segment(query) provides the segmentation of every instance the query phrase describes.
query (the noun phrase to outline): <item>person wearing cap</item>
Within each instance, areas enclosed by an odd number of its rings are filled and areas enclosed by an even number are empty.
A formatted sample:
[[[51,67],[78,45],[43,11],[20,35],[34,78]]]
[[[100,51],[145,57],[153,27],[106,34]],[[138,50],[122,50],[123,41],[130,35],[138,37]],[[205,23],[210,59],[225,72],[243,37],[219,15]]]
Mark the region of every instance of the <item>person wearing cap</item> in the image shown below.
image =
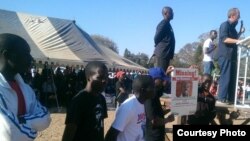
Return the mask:
[[[124,71],[120,71],[118,72],[117,72],[116,76],[118,79],[118,81],[116,83],[116,99],[118,103],[118,106],[120,106],[122,102],[124,102],[128,97],[128,93],[126,92],[125,81],[125,77],[126,73]]]
[[[154,97],[150,99],[145,102],[145,109],[147,121],[146,120],[146,125],[145,140],[148,141],[165,141],[165,125],[166,123],[174,121],[174,115],[170,114],[167,118],[163,117],[170,111],[168,110],[163,110],[161,105],[160,98],[163,94],[163,89],[164,89],[163,85],[163,81],[166,79],[170,79],[165,75],[165,73],[162,68],[158,67],[154,67],[156,68],[150,68],[149,70],[149,74],[154,80],[155,91],[154,89],[155,94]]]

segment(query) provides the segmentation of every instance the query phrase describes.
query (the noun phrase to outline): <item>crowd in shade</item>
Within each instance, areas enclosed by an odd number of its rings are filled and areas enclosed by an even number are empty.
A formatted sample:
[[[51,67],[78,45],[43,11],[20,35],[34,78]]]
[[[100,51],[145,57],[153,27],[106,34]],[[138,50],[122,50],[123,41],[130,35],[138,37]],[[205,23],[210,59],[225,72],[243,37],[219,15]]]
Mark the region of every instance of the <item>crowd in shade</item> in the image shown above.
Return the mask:
[[[56,106],[56,95],[59,105],[59,106],[66,107],[74,95],[86,86],[86,78],[84,72],[84,66],[64,66],[66,67],[60,66],[56,66],[45,61],[42,68],[37,67],[34,65],[29,71],[22,74],[25,81],[36,91],[37,97],[41,102],[44,105],[49,108]],[[127,93],[132,93],[132,82],[137,76],[142,74],[146,74],[146,71],[142,71],[119,69],[109,69],[108,76],[108,82],[106,88],[104,92],[107,96],[112,97],[116,96],[116,84],[122,71],[125,74],[124,81],[125,88]]]

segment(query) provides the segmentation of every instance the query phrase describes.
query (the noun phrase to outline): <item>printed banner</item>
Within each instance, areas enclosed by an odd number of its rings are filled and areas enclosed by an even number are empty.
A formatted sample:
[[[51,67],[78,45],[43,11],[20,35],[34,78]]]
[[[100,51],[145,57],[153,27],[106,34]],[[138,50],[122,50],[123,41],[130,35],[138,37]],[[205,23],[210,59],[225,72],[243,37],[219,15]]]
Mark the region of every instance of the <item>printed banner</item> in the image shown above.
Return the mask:
[[[177,115],[187,115],[194,114],[194,113],[196,110],[197,101],[198,89],[198,71],[197,69],[181,68],[174,68],[176,69],[172,72],[171,85],[171,91],[172,95],[171,104],[171,112]]]

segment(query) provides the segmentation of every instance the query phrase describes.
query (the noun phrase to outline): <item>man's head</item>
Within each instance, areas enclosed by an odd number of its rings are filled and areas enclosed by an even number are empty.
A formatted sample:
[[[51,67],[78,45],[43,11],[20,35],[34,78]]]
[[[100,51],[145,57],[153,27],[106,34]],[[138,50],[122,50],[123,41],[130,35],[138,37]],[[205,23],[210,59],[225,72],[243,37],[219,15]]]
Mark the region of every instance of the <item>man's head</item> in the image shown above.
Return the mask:
[[[240,18],[240,12],[238,8],[231,8],[230,10],[229,8],[228,14],[228,18],[230,22],[236,26],[238,22],[238,21]]]
[[[210,36],[212,40],[216,39],[217,37],[217,31],[215,30],[211,30],[210,32]]]
[[[202,84],[201,85],[203,89],[209,91],[210,87],[212,83],[213,78],[212,77],[210,74],[204,74],[202,77]]]
[[[171,7],[166,7],[168,6],[164,7],[163,6],[162,12],[162,16],[163,14],[164,19],[169,20],[169,21],[173,19],[174,15],[173,11]]]
[[[4,71],[6,71],[14,73],[22,73],[27,71],[30,67],[33,60],[33,59],[30,53],[30,48],[27,42],[22,38],[16,35],[7,33],[3,33],[5,34],[0,34],[0,68],[1,72]]]
[[[108,77],[108,70],[106,66],[102,62],[92,61],[94,62],[89,62],[86,66],[85,70],[85,74],[87,81],[87,87],[88,87],[93,91],[97,93],[101,93],[105,88],[107,83]]]
[[[140,75],[136,77],[133,81],[132,87],[135,93],[139,95],[139,97],[143,98],[145,100],[153,97],[154,93],[154,85],[152,77],[147,75]]]

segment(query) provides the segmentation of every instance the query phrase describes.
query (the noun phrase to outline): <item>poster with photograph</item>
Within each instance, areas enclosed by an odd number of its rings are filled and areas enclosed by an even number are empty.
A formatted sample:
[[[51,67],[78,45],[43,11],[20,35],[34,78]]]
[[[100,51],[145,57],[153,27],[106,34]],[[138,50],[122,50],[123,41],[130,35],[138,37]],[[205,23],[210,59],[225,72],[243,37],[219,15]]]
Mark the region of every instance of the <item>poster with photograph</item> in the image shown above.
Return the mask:
[[[198,89],[198,71],[197,69],[181,68],[174,68],[176,69],[172,72],[171,85],[171,91],[172,95],[171,104],[171,109],[172,113],[179,115],[187,115],[194,114],[194,113],[196,110],[197,101]]]

